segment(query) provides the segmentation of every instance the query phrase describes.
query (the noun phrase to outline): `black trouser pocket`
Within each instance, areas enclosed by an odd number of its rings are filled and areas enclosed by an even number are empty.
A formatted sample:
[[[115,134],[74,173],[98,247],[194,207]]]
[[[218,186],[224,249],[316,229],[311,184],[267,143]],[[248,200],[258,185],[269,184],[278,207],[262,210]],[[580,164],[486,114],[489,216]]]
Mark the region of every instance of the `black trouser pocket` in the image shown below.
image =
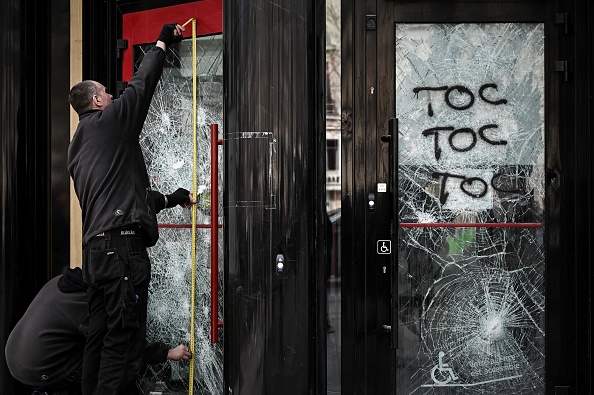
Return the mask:
[[[87,268],[88,274],[90,277],[90,281],[94,284],[120,277],[122,274],[122,270],[117,251],[114,247],[109,249],[101,250],[90,250]]]
[[[136,301],[131,301],[126,299],[121,302],[123,303],[122,310],[123,311],[122,318],[122,328],[139,328],[139,323],[138,316],[139,306]]]
[[[130,277],[134,287],[148,286],[150,279],[150,262],[148,253],[145,251],[138,253],[133,253],[130,255],[129,262]]]
[[[124,269],[124,290],[125,294],[122,300],[123,306],[123,320],[122,324],[124,328],[130,327],[135,328],[139,328],[139,322],[144,319],[138,314],[146,308],[146,292],[150,279],[150,261],[146,250],[141,252],[132,252],[126,260],[126,265]]]

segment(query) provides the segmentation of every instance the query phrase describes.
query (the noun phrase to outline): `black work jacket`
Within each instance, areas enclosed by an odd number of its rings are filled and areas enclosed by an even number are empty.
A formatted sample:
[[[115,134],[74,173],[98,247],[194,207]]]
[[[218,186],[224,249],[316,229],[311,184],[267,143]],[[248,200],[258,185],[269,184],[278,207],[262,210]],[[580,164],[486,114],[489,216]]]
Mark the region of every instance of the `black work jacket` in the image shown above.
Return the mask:
[[[82,280],[82,274],[75,276],[71,272],[54,278],[44,285],[10,335],[7,342],[5,352],[8,367],[12,375],[21,382],[31,387],[36,388],[58,383],[67,377],[82,364],[82,359],[85,340],[86,328],[83,324],[84,320],[88,313],[88,307],[86,299],[86,287]],[[68,288],[64,282],[72,283]],[[72,286],[74,280],[76,286]]]
[[[88,327],[88,306],[86,293],[87,287],[83,281],[81,268],[67,269],[64,275],[57,276],[44,285],[8,337],[5,350],[7,365],[14,378],[32,388],[39,388],[51,386],[60,382],[82,367],[84,349]],[[153,364],[166,362],[169,346],[159,341],[144,346],[144,363]]]
[[[139,142],[139,137],[148,112],[151,100],[163,70],[165,55],[164,51],[156,46],[146,53],[136,74],[132,77],[122,95],[102,110],[91,111],[80,115],[77,129],[71,141],[68,152],[68,169],[74,183],[74,188],[82,209],[83,237],[83,245],[87,244],[92,237],[106,230],[121,227],[133,227],[140,226],[145,235],[147,246],[153,246],[158,241],[158,230],[155,210],[145,163]]]

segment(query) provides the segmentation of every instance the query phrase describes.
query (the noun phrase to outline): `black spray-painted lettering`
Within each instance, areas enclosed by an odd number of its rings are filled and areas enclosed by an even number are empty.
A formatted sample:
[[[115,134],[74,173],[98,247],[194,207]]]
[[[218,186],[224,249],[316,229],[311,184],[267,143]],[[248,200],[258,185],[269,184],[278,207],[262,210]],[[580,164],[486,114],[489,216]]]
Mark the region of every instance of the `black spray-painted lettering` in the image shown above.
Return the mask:
[[[447,105],[452,108],[458,110],[465,110],[469,108],[473,105],[475,100],[474,96],[471,91],[467,88],[458,84],[447,89],[445,95],[445,100]],[[450,94],[455,90],[461,94],[465,94],[469,96],[468,102],[464,105],[458,106],[452,103],[450,99]]]
[[[474,148],[477,143],[477,132],[476,134],[472,128],[462,128],[456,129],[450,125],[445,127],[437,127],[426,129],[421,133],[425,137],[432,135],[434,136],[434,153],[436,160],[440,160],[442,151],[439,145],[439,132],[442,131],[452,131],[451,132],[448,138],[448,142],[451,149],[457,152],[467,152]],[[494,140],[485,136],[485,131],[488,129],[495,129],[499,127],[494,124],[487,124],[478,129],[478,134],[482,140],[491,145],[507,145],[507,140]],[[467,146],[463,147],[456,145],[454,138],[460,134],[469,134],[472,142]]]
[[[478,140],[477,135],[485,142],[491,145],[508,145],[506,140],[497,140],[487,136],[486,132],[491,129],[498,129],[498,124],[488,124],[479,128],[477,132],[467,127],[457,129],[452,126],[435,127],[427,129],[422,132],[423,137],[434,136],[434,156],[439,162],[442,152],[439,139],[440,132],[449,132],[448,141],[450,147],[453,151],[463,153],[472,150],[477,144]],[[450,194],[446,189],[447,181],[452,178],[460,180],[459,189],[465,194],[473,198],[482,198],[488,193],[489,184],[480,177],[472,177],[444,172],[432,172],[432,178],[441,178],[440,193],[439,199],[442,205],[445,204]],[[417,98],[420,91],[443,91],[445,104],[452,109],[459,111],[467,110],[474,105],[475,97],[471,89],[462,85],[453,86],[421,87],[416,87],[412,90]],[[478,90],[478,96],[483,102],[493,105],[500,105],[509,103],[506,99],[499,99],[493,98],[488,94],[491,89],[497,91],[497,83],[487,83],[480,86]],[[507,174],[497,173],[492,176],[490,185],[495,191],[509,193],[522,193],[520,189],[511,189],[502,187],[506,182]],[[461,141],[467,140],[455,138],[462,135],[470,137],[470,142],[462,146]],[[432,117],[434,113],[430,98],[428,104],[428,115]]]
[[[445,91],[449,88],[447,86],[444,86],[440,87],[414,87],[413,92],[417,98],[418,100],[418,94],[419,92],[424,90],[431,91]],[[428,113],[431,118],[434,114],[432,107],[431,101],[429,101],[428,106]]]
[[[501,192],[514,193],[522,193],[524,192],[520,189],[505,189],[500,187],[499,185],[504,182],[499,183],[499,179],[503,177],[505,175],[502,173],[496,173],[492,178],[491,182],[491,186],[492,186],[494,190]]]
[[[497,90],[497,85],[493,83],[488,83],[490,84],[485,84],[480,87],[479,92],[479,97],[484,101],[490,104],[496,105],[507,104],[507,99],[491,100],[489,99],[484,96],[484,91],[488,88],[492,88],[496,90]]]
[[[436,159],[439,160],[441,156],[441,149],[439,146],[439,131],[443,130],[450,131],[456,129],[453,127],[435,127],[437,128],[432,128],[424,130],[421,134],[426,137],[430,135],[434,135],[434,154]]]
[[[419,92],[426,91],[445,91],[444,98],[445,103],[452,109],[462,111],[467,109],[473,106],[475,100],[475,96],[470,89],[462,85],[454,85],[455,86],[423,87],[417,87],[413,88],[413,92],[418,99]],[[479,98],[483,101],[492,105],[501,105],[509,102],[505,99],[491,99],[485,96],[485,91],[488,89],[492,89],[497,90],[497,84],[493,83],[487,83],[480,86],[478,92]],[[464,104],[455,104],[452,100],[451,94],[455,91],[462,95],[467,96],[467,98],[464,102]],[[434,114],[431,100],[428,101],[428,115],[432,117]]]
[[[460,190],[469,196],[476,198],[482,198],[487,194],[488,188],[487,182],[478,177],[469,177],[449,173],[433,172],[432,175],[433,178],[438,178],[442,177],[440,189],[440,202],[442,205],[446,203],[449,194],[446,190],[446,185],[448,178],[454,178],[461,179],[460,186]],[[477,183],[481,185],[477,188]]]
[[[450,135],[448,139],[449,144],[451,148],[455,151],[460,152],[466,152],[471,150],[475,146],[477,142],[477,138],[475,132],[470,128],[461,128],[453,131]],[[454,143],[454,139],[456,135],[461,134],[461,133],[470,134],[472,141],[467,147],[456,147]]]
[[[497,140],[492,140],[486,137],[484,132],[488,129],[493,129],[498,128],[498,126],[494,124],[487,124],[489,125],[482,126],[478,131],[479,136],[485,141],[490,144],[495,145],[506,145],[508,141],[504,140],[500,140],[496,141]]]
[[[440,204],[445,204],[449,196],[449,193],[446,189],[446,185],[449,178],[454,178],[462,180],[459,185],[460,190],[467,195],[473,198],[482,198],[488,193],[488,183],[480,177],[469,177],[462,175],[443,172],[432,172],[432,178],[441,178],[440,193]],[[499,186],[499,179],[505,176],[503,173],[496,173],[491,180],[491,187],[498,192],[511,193],[525,193],[520,189],[506,189]]]

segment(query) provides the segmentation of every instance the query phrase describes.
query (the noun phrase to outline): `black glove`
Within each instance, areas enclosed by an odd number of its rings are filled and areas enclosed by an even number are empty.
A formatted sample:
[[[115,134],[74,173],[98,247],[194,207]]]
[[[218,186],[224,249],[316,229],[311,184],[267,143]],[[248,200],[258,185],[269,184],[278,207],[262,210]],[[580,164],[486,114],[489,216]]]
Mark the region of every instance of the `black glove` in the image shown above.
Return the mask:
[[[181,42],[183,38],[181,34],[177,36],[173,34],[177,25],[178,24],[172,23],[174,24],[165,24],[162,28],[161,32],[158,39],[166,44],[166,46],[170,46],[172,44]]]
[[[178,205],[182,205],[186,203],[190,203],[190,196],[189,198],[190,192],[182,188],[178,188],[175,192],[166,196],[166,207],[169,208],[174,207]]]

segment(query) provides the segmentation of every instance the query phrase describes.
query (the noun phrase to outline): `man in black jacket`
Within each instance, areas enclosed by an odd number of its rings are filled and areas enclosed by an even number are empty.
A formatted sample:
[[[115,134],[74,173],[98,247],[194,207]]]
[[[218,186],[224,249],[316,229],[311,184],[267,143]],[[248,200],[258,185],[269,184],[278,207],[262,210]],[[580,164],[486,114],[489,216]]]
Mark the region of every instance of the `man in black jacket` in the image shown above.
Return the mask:
[[[81,393],[81,371],[88,320],[88,309],[86,299],[87,286],[82,279],[81,268],[67,269],[63,275],[57,276],[43,286],[9,336],[5,350],[7,365],[13,377],[39,393],[76,395]],[[150,364],[164,362],[168,360],[189,360],[191,354],[184,344],[170,350],[166,344],[156,342],[146,345],[144,352],[144,363]]]
[[[176,23],[163,26],[155,46],[146,53],[139,68],[119,98],[112,101],[112,96],[105,91],[105,87],[96,81],[84,81],[71,88],[70,103],[79,116],[79,124],[68,149],[68,167],[82,210],[83,236],[83,278],[89,287],[87,292],[90,315],[89,330],[84,354],[83,373],[83,395],[127,394],[142,365],[142,346],[146,331],[146,314],[150,266],[147,248],[155,244],[159,236],[156,216],[157,206],[170,207],[194,203],[188,191],[181,189],[170,195],[162,195],[151,189],[139,138],[155,90],[162,73],[167,46],[181,41],[184,28]]]

